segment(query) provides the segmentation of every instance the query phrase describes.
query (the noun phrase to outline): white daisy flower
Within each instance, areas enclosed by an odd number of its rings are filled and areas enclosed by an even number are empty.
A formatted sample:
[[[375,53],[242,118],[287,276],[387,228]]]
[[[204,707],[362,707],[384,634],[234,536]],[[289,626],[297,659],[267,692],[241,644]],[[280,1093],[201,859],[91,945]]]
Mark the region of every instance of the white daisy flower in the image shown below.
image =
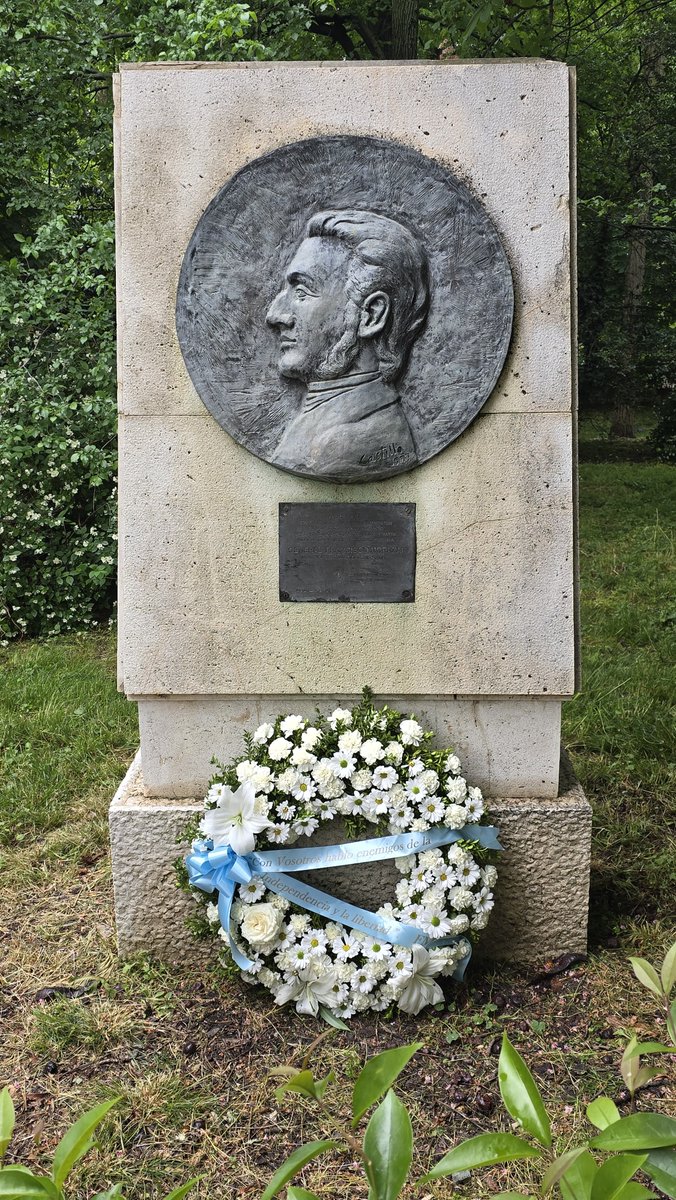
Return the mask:
[[[334,754],[331,760],[335,776],[342,779],[349,778],[353,772],[355,767],[355,759],[352,754],[340,751]]]
[[[448,936],[451,931],[451,922],[445,911],[440,906],[426,911],[424,921],[421,927],[429,936],[438,938]]]
[[[274,844],[284,844],[289,841],[290,831],[290,825],[285,822],[279,822],[269,826],[266,832],[268,839]]]
[[[477,882],[480,876],[480,869],[477,863],[469,856],[467,860],[456,867],[456,872],[460,885],[471,887]]]
[[[422,774],[424,770],[424,762],[419,758],[415,758],[409,763],[407,768],[409,777],[414,778]]]
[[[427,793],[426,789],[419,778],[413,778],[408,781],[405,786],[405,790],[409,801],[420,802],[426,797]]]
[[[327,800],[321,800],[315,804],[315,811],[320,820],[326,820],[333,819],[336,815],[336,809],[334,805]]]
[[[389,822],[391,831],[394,833],[408,829],[413,819],[413,809],[404,804],[393,809],[390,814]],[[397,864],[401,860],[396,860]]]
[[[207,792],[206,801],[210,803],[214,803],[218,805],[223,798],[225,797],[229,790],[225,784],[221,783],[216,783],[211,786]]]
[[[296,818],[292,824],[292,831],[299,835],[310,836],[318,828],[319,822],[315,817],[309,816]]]
[[[367,994],[371,992],[377,982],[373,971],[369,963],[361,967],[356,968],[351,979],[351,988],[353,992],[360,992],[363,994]]]
[[[323,955],[327,945],[327,934],[321,929],[311,928],[303,937],[300,944],[306,950],[313,956],[319,955]]]
[[[245,903],[250,904],[259,900],[266,893],[265,885],[260,877],[253,877],[248,883],[240,885],[238,891],[239,898]]]
[[[483,887],[474,897],[474,907],[477,912],[489,913],[494,906],[493,893],[487,887]]]
[[[438,796],[427,796],[420,806],[420,812],[424,819],[432,824],[437,823],[443,820],[445,816],[445,807],[441,800]]]
[[[287,801],[283,801],[277,804],[277,816],[281,818],[284,821],[289,821],[295,817],[297,811],[295,805],[293,805]]]
[[[370,960],[383,962],[389,958],[391,953],[391,946],[387,943],[378,941],[377,939],[367,939],[363,945],[363,952],[366,958]]]
[[[373,775],[374,786],[378,789],[383,790],[390,790],[397,781],[397,773],[393,768],[385,765],[379,765],[374,768]]]
[[[331,950],[339,960],[345,961],[354,957],[361,952],[361,945],[357,936],[351,931],[342,931],[331,943]]]
[[[473,797],[471,793],[479,789],[470,789],[470,793],[464,804],[468,822],[475,822],[479,820],[485,811],[485,805],[479,791],[479,798]]]
[[[389,808],[389,799],[387,793],[373,789],[364,799],[364,811],[372,814],[377,817],[387,815]]]
[[[307,777],[301,777],[292,791],[292,796],[298,801],[310,801],[315,795],[317,790],[316,783]]]

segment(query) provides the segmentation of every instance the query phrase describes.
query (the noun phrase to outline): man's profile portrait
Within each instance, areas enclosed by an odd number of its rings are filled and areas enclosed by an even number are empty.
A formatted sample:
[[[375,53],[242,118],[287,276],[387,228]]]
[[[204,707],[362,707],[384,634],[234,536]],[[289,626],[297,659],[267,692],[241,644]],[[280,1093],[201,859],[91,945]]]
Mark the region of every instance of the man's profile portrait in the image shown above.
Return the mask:
[[[303,238],[288,265],[282,286],[267,310],[266,321],[279,337],[278,371],[284,378],[300,380],[307,389],[300,412],[288,423],[271,461],[285,469],[324,478],[353,481],[409,470],[420,462],[415,441],[395,385],[405,371],[411,347],[425,325],[430,300],[429,271],[426,253],[419,239],[398,221],[372,211],[337,209],[317,213],[308,220]]]

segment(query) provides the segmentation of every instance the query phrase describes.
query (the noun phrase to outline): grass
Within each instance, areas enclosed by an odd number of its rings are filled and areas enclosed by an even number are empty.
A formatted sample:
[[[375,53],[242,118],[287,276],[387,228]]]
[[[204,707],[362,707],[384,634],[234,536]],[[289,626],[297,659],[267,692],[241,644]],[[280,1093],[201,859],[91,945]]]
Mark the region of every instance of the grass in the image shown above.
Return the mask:
[[[151,1200],[194,1175],[204,1175],[195,1197],[257,1200],[276,1167],[295,1146],[327,1132],[308,1102],[289,1097],[278,1106],[266,1072],[281,1061],[299,1063],[317,1034],[316,1025],[228,978],[213,961],[171,969],[142,956],[123,963],[116,956],[106,839],[106,806],[138,741],[134,708],[115,692],[111,637],[90,635],[0,650],[0,831],[0,1082],[10,1082],[18,1113],[13,1159],[44,1169],[63,1130],[84,1108],[114,1094],[122,1097],[102,1128],[99,1145],[72,1177],[70,1200],[84,1200],[120,1179],[127,1200]],[[674,822],[671,652],[676,608],[670,596],[668,572],[673,561],[673,469],[651,465],[586,464],[581,480],[583,692],[564,707],[564,737],[595,811],[593,890],[594,945],[589,961],[542,980],[525,971],[476,965],[467,986],[453,991],[445,1008],[419,1019],[366,1017],[320,1044],[312,1058],[318,1073],[336,1072],[335,1111],[345,1111],[352,1083],[365,1056],[416,1038],[425,1043],[397,1085],[419,1135],[414,1169],[421,1174],[457,1140],[484,1129],[509,1128],[498,1099],[495,1052],[503,1029],[526,1057],[555,1116],[556,1148],[563,1150],[585,1129],[584,1104],[604,1090],[629,1111],[617,1069],[626,1029],[646,1038],[663,1034],[658,1004],[635,980],[625,959],[633,952],[658,962],[674,937],[675,860],[667,839]],[[303,1182],[325,1200],[367,1200],[361,1174],[350,1158],[328,1158],[305,1171]],[[533,1183],[523,1167],[480,1171],[452,1194],[470,1200]],[[640,1105],[674,1113],[676,1104],[672,1062],[661,1060],[666,1074],[641,1096]],[[451,1194],[448,1181],[404,1194],[438,1200]]]

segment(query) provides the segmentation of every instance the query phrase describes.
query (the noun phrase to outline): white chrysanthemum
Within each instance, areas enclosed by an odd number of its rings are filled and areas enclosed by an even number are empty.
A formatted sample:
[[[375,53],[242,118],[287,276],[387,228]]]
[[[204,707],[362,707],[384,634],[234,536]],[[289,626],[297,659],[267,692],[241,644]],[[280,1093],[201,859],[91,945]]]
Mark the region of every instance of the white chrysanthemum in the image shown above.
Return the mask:
[[[297,767],[300,771],[305,772],[310,771],[317,761],[316,756],[306,749],[302,747],[295,747],[291,755],[291,761],[293,765]]]
[[[355,771],[351,778],[351,785],[354,790],[359,791],[368,791],[372,785],[373,779],[372,773],[369,769],[364,767]]]
[[[305,914],[298,914],[296,913],[291,916],[289,920],[289,924],[291,928],[298,936],[302,936],[310,926],[310,917]]]
[[[494,886],[497,881],[498,875],[498,871],[494,865],[490,864],[491,865],[484,866],[481,870],[481,878],[484,885],[490,888]]]
[[[322,734],[320,730],[311,726],[304,730],[301,736],[301,747],[310,752],[315,750],[322,738]]]
[[[456,867],[461,864],[465,863],[471,856],[468,851],[456,843],[450,846],[447,852],[448,861]]]
[[[409,855],[397,857],[394,861],[395,865],[402,874],[408,874],[415,869],[416,862],[416,858],[415,854],[409,854]]]
[[[279,974],[268,967],[263,966],[258,973],[258,981],[275,995],[283,983]]]
[[[472,907],[473,903],[473,894],[469,888],[459,886],[450,890],[448,894],[449,901],[454,908],[459,911]]]
[[[248,883],[240,885],[238,891],[239,898],[245,903],[250,904],[255,902],[261,899],[265,893],[265,885],[260,877],[253,877]]]
[[[445,769],[446,772],[456,775],[461,771],[461,763],[459,758],[455,754],[451,754],[446,758]]]
[[[277,894],[270,894],[270,903],[281,912],[285,913],[289,909],[290,905],[289,901]]]
[[[451,919],[451,926],[450,935],[456,936],[465,932],[469,927],[469,918],[465,913],[461,913]]]
[[[327,783],[335,777],[332,760],[323,757],[312,769],[312,775],[319,785],[322,786]]]
[[[466,812],[465,807],[459,804],[453,803],[446,806],[444,820],[448,828],[454,830],[462,829],[466,822]]]
[[[402,746],[399,742],[391,741],[385,746],[384,751],[385,759],[397,766],[401,763],[404,751]]]
[[[292,796],[298,801],[310,801],[316,795],[317,789],[316,783],[307,777],[301,777],[292,791]]]
[[[287,737],[297,731],[303,729],[306,723],[303,717],[298,714],[290,714],[281,721],[280,727],[283,734]]]
[[[250,760],[245,760],[237,765],[236,770],[237,777],[240,782],[251,782],[257,792],[270,792],[274,784],[274,777],[272,772],[269,767],[262,765]]]
[[[384,757],[384,749],[381,742],[377,739],[373,738],[365,741],[362,745],[359,752],[362,758],[368,765],[372,766]]]
[[[489,911],[481,910],[471,919],[470,924],[471,929],[477,931],[483,930],[487,926],[489,919]]]
[[[420,899],[422,904],[426,907],[443,907],[445,903],[445,893],[443,889],[435,883],[424,891]]]
[[[414,893],[414,889],[408,878],[402,878],[397,884],[395,890],[395,895],[399,904],[403,906],[410,904],[412,901]]]
[[[338,748],[340,752],[351,754],[357,752],[360,748],[362,744],[362,738],[361,733],[357,730],[348,730],[340,735],[338,739]]]
[[[431,824],[435,824],[441,822],[445,817],[445,806],[438,796],[432,796],[428,795],[420,805],[420,812],[422,817]]]
[[[353,772],[355,767],[355,759],[353,755],[346,752],[338,751],[333,756],[331,760],[335,776],[342,779],[349,778]]]
[[[329,721],[330,727],[335,731],[339,722],[346,726],[350,726],[352,723],[352,713],[350,709],[336,708],[331,714]]]
[[[467,794],[466,781],[462,776],[450,779],[446,783],[446,791],[449,801],[454,802],[463,802]]]
[[[277,778],[277,782],[276,787],[278,791],[288,795],[296,785],[300,776],[298,771],[291,767],[287,767]]]
[[[409,745],[418,746],[423,737],[423,730],[419,723],[413,719],[407,719],[400,722],[401,739],[404,745]]]
[[[471,888],[479,879],[480,873],[480,869],[477,863],[471,857],[463,863],[456,866],[456,872],[460,885]]]
[[[425,787],[428,794],[435,793],[439,785],[439,777],[436,771],[427,768],[420,776],[420,780]]]
[[[262,744],[269,741],[274,736],[274,727],[269,723],[263,723],[258,727],[253,735],[253,742],[257,744]]]
[[[333,776],[330,780],[325,783],[320,785],[319,792],[321,797],[326,800],[332,801],[337,800],[344,795],[345,787],[341,780]]]
[[[422,818],[415,818],[410,824],[410,828],[412,832],[424,832],[428,831],[430,827],[429,822]]]
[[[430,870],[435,871],[441,868],[444,864],[443,853],[441,849],[433,848],[421,852],[418,859],[419,866],[426,870]]]
[[[269,757],[274,761],[281,761],[288,758],[293,746],[289,740],[283,737],[279,737],[270,743],[268,750]]]
[[[290,831],[290,825],[285,822],[278,822],[269,826],[266,832],[268,839],[274,844],[283,845],[289,841]]]
[[[396,772],[392,767],[385,765],[378,765],[374,767],[373,778],[374,785],[377,789],[389,791],[397,781],[398,777]]]

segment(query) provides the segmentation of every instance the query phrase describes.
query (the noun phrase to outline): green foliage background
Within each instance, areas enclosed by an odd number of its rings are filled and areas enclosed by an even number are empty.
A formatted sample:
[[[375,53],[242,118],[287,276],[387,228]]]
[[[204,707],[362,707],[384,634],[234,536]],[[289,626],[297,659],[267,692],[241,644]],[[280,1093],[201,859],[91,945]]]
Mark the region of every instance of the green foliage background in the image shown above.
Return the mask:
[[[179,0],[0,0],[0,126],[3,140],[0,181],[0,638],[52,633],[105,622],[112,611],[115,565],[115,452],[114,265],[110,78],[119,60],[209,60],[386,58],[391,52],[391,9],[380,0],[262,1],[251,4],[201,0],[188,7]],[[447,0],[419,12],[418,55],[429,58],[534,56],[563,59],[578,66],[579,138],[581,395],[583,405],[600,407],[650,401],[661,409],[655,440],[664,458],[676,460],[676,431],[667,380],[673,375],[673,200],[674,159],[667,134],[676,117],[673,84],[674,12],[668,0]]]

